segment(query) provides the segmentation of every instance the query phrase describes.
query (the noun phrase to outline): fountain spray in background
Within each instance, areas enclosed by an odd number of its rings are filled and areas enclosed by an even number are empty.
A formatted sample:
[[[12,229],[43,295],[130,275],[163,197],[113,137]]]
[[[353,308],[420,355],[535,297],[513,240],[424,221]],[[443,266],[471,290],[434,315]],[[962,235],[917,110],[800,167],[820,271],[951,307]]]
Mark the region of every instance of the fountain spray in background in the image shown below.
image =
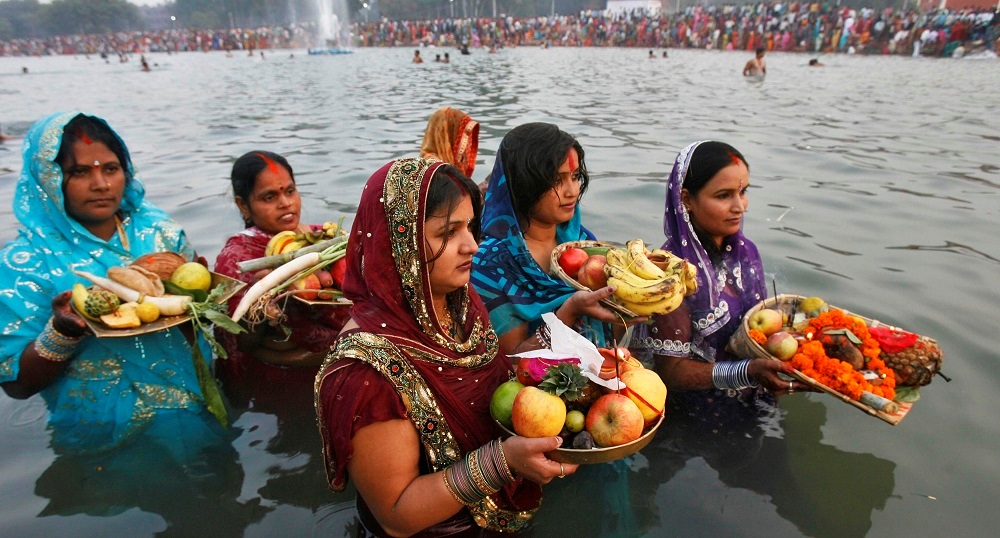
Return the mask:
[[[346,0],[316,0],[318,27],[318,39],[317,48],[308,50],[310,54],[334,53],[349,52],[348,48],[351,44],[350,39],[350,26],[349,13]]]

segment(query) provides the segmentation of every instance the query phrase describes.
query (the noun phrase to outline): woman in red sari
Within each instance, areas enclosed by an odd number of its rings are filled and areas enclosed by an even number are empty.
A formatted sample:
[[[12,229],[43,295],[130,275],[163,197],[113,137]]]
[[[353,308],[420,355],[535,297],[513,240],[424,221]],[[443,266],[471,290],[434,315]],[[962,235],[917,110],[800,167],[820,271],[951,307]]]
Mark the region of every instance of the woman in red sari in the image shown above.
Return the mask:
[[[468,283],[478,237],[481,204],[477,187],[453,166],[423,159],[403,159],[387,164],[371,177],[364,189],[348,247],[344,293],[352,302],[351,319],[316,379],[316,402],[328,479],[333,490],[343,491],[350,476],[358,491],[358,509],[365,536],[408,535],[436,536],[525,529],[541,501],[540,484],[576,471],[576,465],[554,462],[543,455],[561,444],[559,437],[529,439],[516,436],[500,442],[500,431],[488,412],[493,390],[511,376],[510,362],[498,353],[498,340],[481,299]]]
[[[216,363],[217,374],[225,385],[227,394],[237,402],[264,395],[263,391],[288,392],[288,383],[310,386],[317,370],[347,318],[346,308],[307,307],[290,300],[284,307],[285,326],[292,330],[287,337],[281,329],[262,324],[245,334],[235,335],[218,329],[215,334],[227,351],[228,359]],[[243,155],[234,163],[231,178],[235,201],[246,226],[245,230],[229,238],[216,260],[215,272],[250,283],[262,277],[261,273],[240,273],[237,263],[264,256],[267,243],[276,234],[283,231],[306,229],[300,223],[301,199],[296,187],[292,168],[284,157],[268,151],[253,151]],[[228,304],[231,313],[243,297],[242,292],[231,298]],[[308,404],[310,390],[303,390],[304,400]]]

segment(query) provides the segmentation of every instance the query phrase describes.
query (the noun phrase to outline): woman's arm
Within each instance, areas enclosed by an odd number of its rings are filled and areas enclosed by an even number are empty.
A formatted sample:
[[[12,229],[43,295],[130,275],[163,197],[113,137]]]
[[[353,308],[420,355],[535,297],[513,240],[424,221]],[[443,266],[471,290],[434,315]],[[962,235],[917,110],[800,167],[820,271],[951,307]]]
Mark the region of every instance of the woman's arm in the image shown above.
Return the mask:
[[[385,531],[392,536],[408,536],[446,520],[464,508],[447,489],[443,471],[426,475],[419,475],[420,441],[412,423],[407,420],[397,419],[373,423],[358,430],[353,437],[353,455],[347,465],[347,470],[359,493]],[[533,439],[513,437],[503,443],[505,458],[513,473],[541,483],[546,483],[560,474],[567,475],[575,472],[577,465],[557,463],[544,457],[544,452],[557,448],[562,440],[557,437]]]
[[[572,327],[580,317],[586,316],[604,322],[621,324],[621,318],[612,311],[601,305],[599,301],[612,295],[616,288],[609,286],[595,291],[578,291],[572,294],[554,313],[565,325]],[[527,323],[518,326],[499,337],[500,346],[504,353],[511,355],[540,348],[544,346],[535,333],[528,334],[528,326]],[[646,318],[640,318],[629,322],[640,322]]]
[[[704,362],[685,357],[654,355],[655,369],[670,391],[686,391],[709,390],[716,387],[713,381],[713,371],[715,364]],[[749,361],[747,373],[750,380],[761,385],[777,395],[814,389],[795,380],[787,381],[777,376],[779,372],[790,375],[793,369],[790,365],[781,361],[762,358],[756,358]]]
[[[60,340],[65,347],[64,351],[70,354],[63,360],[46,358],[36,349],[36,345],[42,338],[44,333],[24,349],[19,359],[19,374],[16,380],[0,384],[5,392],[11,397],[17,399],[26,399],[42,390],[58,378],[66,369],[72,357],[73,348],[80,343],[78,339],[87,333],[86,323],[74,313],[70,307],[71,292],[67,291],[56,296],[52,301],[53,315],[51,329],[47,326],[45,330],[52,330],[56,332],[52,337]]]

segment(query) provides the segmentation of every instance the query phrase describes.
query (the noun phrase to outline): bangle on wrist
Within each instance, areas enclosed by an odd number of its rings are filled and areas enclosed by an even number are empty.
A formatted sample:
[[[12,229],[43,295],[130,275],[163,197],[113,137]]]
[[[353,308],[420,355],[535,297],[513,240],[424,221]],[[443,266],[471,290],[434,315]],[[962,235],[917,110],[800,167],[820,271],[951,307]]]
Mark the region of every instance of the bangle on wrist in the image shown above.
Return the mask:
[[[756,382],[751,380],[748,373],[748,367],[751,359],[740,361],[731,361],[717,362],[713,364],[712,373],[712,381],[714,386],[719,389],[740,390],[747,388],[759,386]]]
[[[543,322],[543,323],[536,331],[534,335],[543,348],[551,348],[551,331],[548,325]]]
[[[458,502],[467,506],[472,506],[515,480],[512,473],[507,465],[500,440],[496,439],[477,449],[466,454],[464,459],[447,468],[444,472],[444,477],[446,488]]]
[[[35,340],[35,350],[40,357],[48,361],[61,363],[69,360],[75,352],[80,343],[82,337],[73,337],[67,336],[57,331],[53,325],[53,318],[50,318],[47,322],[44,329]]]

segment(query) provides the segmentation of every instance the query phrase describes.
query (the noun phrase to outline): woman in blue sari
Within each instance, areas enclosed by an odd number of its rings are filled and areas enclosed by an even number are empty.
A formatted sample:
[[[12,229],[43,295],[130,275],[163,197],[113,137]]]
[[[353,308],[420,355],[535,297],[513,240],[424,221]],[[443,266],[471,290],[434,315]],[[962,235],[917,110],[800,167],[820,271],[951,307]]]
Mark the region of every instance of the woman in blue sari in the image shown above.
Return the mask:
[[[591,292],[579,291],[549,273],[551,252],[559,244],[571,241],[594,239],[594,235],[581,224],[579,202],[589,183],[583,148],[575,138],[550,123],[529,123],[512,129],[501,142],[487,191],[483,219],[483,238],[474,261],[472,283],[483,299],[504,353],[512,354],[548,346],[547,326],[540,320],[543,313],[554,312],[559,319],[599,345],[605,345],[605,322],[615,323],[617,316],[600,305],[598,301],[611,295],[615,288],[607,287]]]
[[[142,254],[172,250],[191,260],[196,254],[179,225],[144,198],[145,188],[135,175],[125,143],[102,119],[71,112],[52,115],[37,122],[25,136],[22,171],[14,198],[14,214],[22,225],[17,238],[0,250],[0,385],[9,396],[23,400],[39,392],[48,405],[55,447],[62,452],[90,452],[114,447],[144,434],[168,440],[175,455],[181,459],[207,442],[223,438],[223,429],[207,410],[193,360],[205,362],[211,355],[204,343],[193,349],[189,342],[193,337],[176,328],[134,337],[96,338],[69,306],[69,288],[83,280],[71,271],[81,270],[104,276],[110,267],[126,265]]]

